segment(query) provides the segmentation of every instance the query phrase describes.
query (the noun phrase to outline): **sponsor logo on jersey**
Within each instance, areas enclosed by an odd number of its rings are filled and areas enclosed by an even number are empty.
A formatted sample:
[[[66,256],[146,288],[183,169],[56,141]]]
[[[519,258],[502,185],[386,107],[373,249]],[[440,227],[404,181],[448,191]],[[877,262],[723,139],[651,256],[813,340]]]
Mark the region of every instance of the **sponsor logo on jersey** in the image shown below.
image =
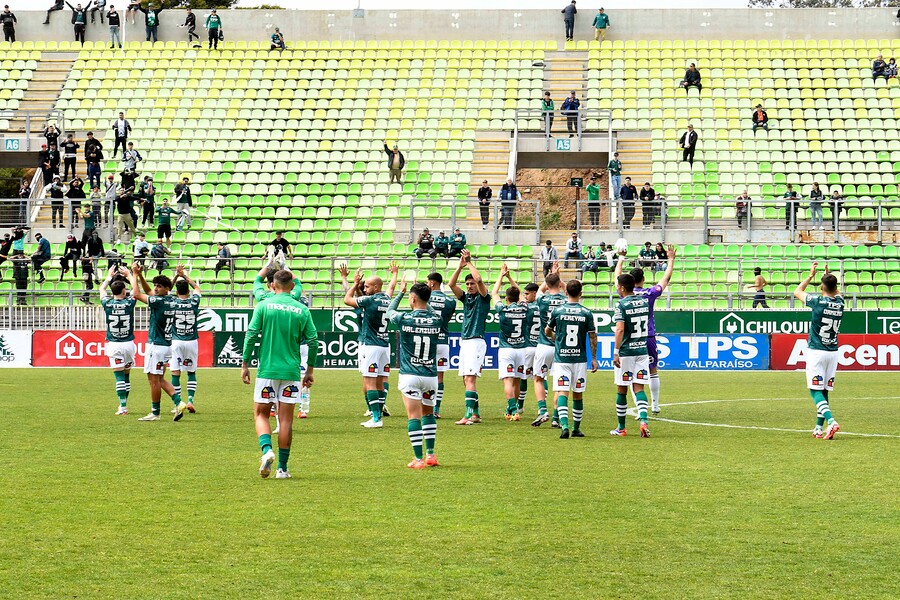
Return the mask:
[[[640,369],[636,374],[636,379],[640,381],[642,381],[647,380],[648,376],[648,371],[643,369]]]
[[[274,401],[276,398],[276,394],[274,388],[270,386],[264,386],[260,393],[260,397],[265,400],[270,400]]]
[[[835,379],[833,378],[835,377],[830,377],[827,383],[828,388],[829,387],[833,387]]]
[[[812,379],[812,384],[815,385],[820,385],[822,384],[824,380],[823,376],[819,375],[815,375]]]
[[[629,371],[626,371],[622,373],[622,380],[628,382],[628,381],[632,381],[633,377],[633,373]]]
[[[564,375],[558,378],[557,383],[558,386],[568,386],[570,381],[569,377]]]

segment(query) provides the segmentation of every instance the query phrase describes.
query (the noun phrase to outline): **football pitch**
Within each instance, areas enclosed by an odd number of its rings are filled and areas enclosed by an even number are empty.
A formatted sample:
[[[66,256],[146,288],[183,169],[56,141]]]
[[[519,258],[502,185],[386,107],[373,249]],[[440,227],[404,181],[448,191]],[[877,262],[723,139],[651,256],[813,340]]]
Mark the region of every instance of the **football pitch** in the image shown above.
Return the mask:
[[[162,422],[138,423],[150,406],[145,375],[134,371],[128,417],[115,417],[114,379],[108,370],[0,370],[0,598],[232,598],[283,597],[652,598],[900,598],[896,551],[900,546],[900,405],[896,373],[840,373],[830,404],[843,430],[833,442],[811,438],[815,412],[801,373],[663,373],[662,420],[651,421],[651,439],[641,439],[631,416],[626,439],[607,435],[616,424],[611,372],[589,375],[582,439],[558,440],[558,430],[530,427],[536,404],[530,390],[523,422],[504,421],[505,401],[494,371],[480,381],[483,423],[464,427],[451,423],[464,412],[460,378],[449,374],[436,445],[441,466],[417,472],[404,467],[412,457],[401,401],[392,384],[384,430],[361,429],[364,408],[358,375],[349,371],[317,371],[310,420],[296,421],[290,480],[260,479],[249,387],[240,383],[238,370],[201,370],[196,413],[172,424],[164,401]]]

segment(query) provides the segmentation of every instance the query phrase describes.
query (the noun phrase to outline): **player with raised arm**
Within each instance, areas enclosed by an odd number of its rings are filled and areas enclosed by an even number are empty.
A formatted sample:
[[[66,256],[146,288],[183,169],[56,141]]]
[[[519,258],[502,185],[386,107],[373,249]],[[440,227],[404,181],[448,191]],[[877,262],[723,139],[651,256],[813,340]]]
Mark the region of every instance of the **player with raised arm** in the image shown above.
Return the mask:
[[[463,302],[463,322],[459,358],[459,375],[464,378],[466,412],[464,417],[455,423],[459,425],[470,425],[481,421],[476,379],[481,376],[483,363],[487,348],[484,336],[486,321],[490,308],[491,298],[479,272],[473,264],[471,254],[464,249],[460,257],[460,261],[448,284],[455,297]],[[464,278],[466,289],[465,293],[457,284],[460,274],[465,267],[470,271]]]
[[[545,334],[545,329],[552,313],[556,308],[565,304],[567,300],[558,271],[558,264],[555,264],[552,271],[546,276],[545,281],[540,287],[537,298],[540,320],[540,329],[538,343],[535,350],[533,368],[533,372],[538,409],[537,418],[532,422],[532,426],[538,427],[552,418],[547,406],[548,387],[546,381],[549,376],[554,363],[555,347],[555,341]],[[554,406],[552,427],[559,427],[557,411]]]
[[[428,305],[432,291],[426,283],[416,283],[411,287],[409,298],[410,312],[399,312],[398,308],[408,285],[404,281],[400,293],[392,299],[387,314],[390,321],[396,325],[400,333],[398,350],[400,367],[398,387],[403,397],[408,417],[408,436],[414,451],[414,458],[407,466],[414,469],[420,469],[429,466],[439,466],[435,454],[435,444],[437,427],[434,409],[438,381],[437,358],[437,348],[443,325],[443,317]],[[423,437],[425,448],[425,457],[423,461]]]
[[[500,344],[498,355],[498,375],[503,384],[507,402],[505,417],[507,421],[519,421],[521,417],[518,412],[518,400],[521,380],[525,378],[525,353],[528,343],[527,323],[531,320],[532,310],[524,303],[520,302],[520,289],[512,284],[505,292],[505,304],[499,293],[504,279],[510,275],[507,265],[503,263],[499,276],[493,288],[491,297],[494,305],[494,310],[499,314]]]
[[[169,367],[172,377],[171,382],[174,389],[181,391],[181,375],[183,370],[187,375],[187,410],[193,414],[196,410],[194,404],[197,386],[196,372],[199,355],[199,336],[197,327],[201,294],[199,285],[185,274],[184,265],[178,265],[174,279],[175,291],[172,333],[172,349]]]
[[[372,413],[372,418],[360,424],[367,428],[383,428],[382,410],[386,397],[386,390],[384,386],[390,374],[390,349],[387,312],[399,275],[399,266],[393,261],[389,267],[392,275],[387,294],[382,291],[383,283],[382,279],[376,276],[370,277],[363,284],[361,272],[357,271],[353,287],[358,288],[363,285],[364,295],[356,297],[353,289],[348,289],[343,300],[348,307],[361,309],[362,315],[359,337],[361,348],[359,367],[366,390],[367,402]]]
[[[345,294],[351,292],[354,297],[358,297],[364,294],[360,286],[364,286],[364,281],[361,270],[357,269],[357,276],[354,278],[362,283],[358,284],[349,282],[349,269],[347,264],[340,264],[338,270],[341,276],[341,280],[342,289]],[[362,378],[362,395],[366,409],[363,415],[370,418],[373,412],[369,409],[365,377]],[[357,331],[360,331],[362,327],[362,312],[357,306],[353,311],[357,324]],[[362,345],[357,342],[357,364],[361,366],[362,358]],[[383,412],[386,407],[382,407]]]
[[[660,381],[658,371],[659,356],[657,343],[654,310],[655,302],[662,294],[670,282],[674,269],[676,250],[674,246],[670,244],[667,249],[667,267],[659,283],[649,287],[643,287],[645,279],[643,268],[633,268],[630,272],[635,282],[634,294],[647,298],[649,307],[649,319],[648,324],[647,347],[650,364],[649,370],[650,374],[649,384],[651,400],[651,411],[655,415],[660,413]],[[621,275],[625,258],[625,254],[620,254],[615,269],[615,278]]]
[[[618,426],[609,433],[615,436],[626,436],[627,396],[628,386],[633,388],[639,416],[641,437],[650,437],[647,419],[648,401],[643,387],[649,381],[649,358],[647,344],[650,314],[649,301],[646,297],[635,295],[635,280],[631,274],[622,274],[617,276],[617,290],[621,298],[616,304],[613,315],[615,325],[614,370],[617,388],[616,407]]]
[[[274,274],[275,295],[265,299],[255,307],[244,343],[241,379],[246,385],[251,383],[249,365],[257,343],[259,366],[257,371],[254,393],[255,426],[261,453],[259,473],[264,479],[269,476],[276,455],[273,451],[269,419],[270,405],[278,399],[279,418],[277,479],[291,478],[288,465],[292,441],[293,405],[298,402],[301,387],[311,387],[314,382],[313,374],[318,350],[317,332],[308,308],[290,296],[294,283],[293,274],[287,270],[280,270]],[[309,345],[309,362],[304,377],[300,375],[300,344]]]
[[[116,380],[116,389],[119,405],[116,415],[128,415],[127,402],[130,391],[130,371],[133,365],[136,351],[134,340],[134,310],[136,303],[134,296],[128,297],[125,282],[112,279],[118,275],[127,278],[129,271],[123,267],[111,267],[106,278],[99,287],[100,302],[105,314],[106,324],[106,337],[105,352]]]
[[[134,263],[130,277],[133,295],[136,300],[148,304],[150,312],[144,371],[147,375],[151,393],[151,412],[138,421],[158,421],[160,417],[160,404],[162,391],[166,392],[172,399],[175,409],[174,421],[179,421],[183,416],[186,406],[179,393],[165,377],[165,371],[171,357],[172,324],[174,313],[174,298],[168,295],[172,287],[172,282],[167,276],[159,275],[153,278],[153,290],[151,295],[149,285],[144,278],[142,268],[138,263]]]
[[[428,302],[431,309],[440,315],[442,319],[441,332],[438,338],[437,347],[437,369],[438,385],[435,400],[434,415],[436,419],[440,419],[440,409],[443,397],[444,385],[444,373],[450,369],[449,326],[457,305],[457,300],[445,294],[442,290],[443,277],[435,272],[428,275],[427,284],[431,292]]]
[[[838,365],[839,353],[838,335],[844,310],[844,301],[838,290],[838,281],[825,264],[825,274],[821,277],[820,293],[806,293],[806,288],[815,277],[819,263],[813,262],[809,276],[797,286],[793,295],[811,309],[811,322],[808,340],[808,347],[805,353],[807,384],[817,409],[816,426],[812,434],[817,438],[832,439],[841,428],[832,415],[829,403],[829,394],[834,388],[834,381]],[[827,427],[824,434],[822,428],[827,422]]]
[[[527,334],[526,339],[527,344],[525,350],[525,377],[521,378],[516,412],[519,416],[524,413],[524,404],[527,396],[528,382],[533,376],[533,367],[535,351],[539,341],[541,325],[540,310],[536,301],[537,295],[540,288],[537,283],[529,283],[524,288],[520,300],[531,309],[525,325]],[[512,287],[518,287],[510,271],[507,276]]]

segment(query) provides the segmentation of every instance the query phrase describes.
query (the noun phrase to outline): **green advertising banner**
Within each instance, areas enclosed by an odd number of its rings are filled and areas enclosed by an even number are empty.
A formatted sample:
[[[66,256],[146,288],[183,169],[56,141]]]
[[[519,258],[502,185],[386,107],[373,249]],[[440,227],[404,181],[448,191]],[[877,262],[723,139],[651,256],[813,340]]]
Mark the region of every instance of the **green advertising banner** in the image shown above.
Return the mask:
[[[900,311],[868,311],[867,316],[868,321],[866,334],[892,334],[896,335],[900,334]],[[841,327],[841,333],[846,332],[843,324]]]
[[[694,319],[693,330],[686,333],[717,334],[808,334],[811,316],[809,311],[790,311],[756,310],[754,311],[698,311],[692,312]],[[866,311],[845,311],[840,328],[840,333],[866,334],[867,320]],[[658,311],[656,315],[658,320],[662,313]]]

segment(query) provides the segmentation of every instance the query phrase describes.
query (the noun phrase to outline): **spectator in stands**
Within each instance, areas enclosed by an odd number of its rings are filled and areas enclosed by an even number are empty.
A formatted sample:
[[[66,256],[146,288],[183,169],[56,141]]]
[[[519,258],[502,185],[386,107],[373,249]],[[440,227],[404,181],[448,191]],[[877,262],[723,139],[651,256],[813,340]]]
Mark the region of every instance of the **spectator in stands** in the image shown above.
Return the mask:
[[[697,143],[698,141],[698,135],[694,130],[693,126],[689,124],[686,130],[682,135],[679,141],[679,145],[683,150],[683,156],[682,161],[687,161],[692,166]]]
[[[569,96],[564,101],[561,106],[561,112],[567,117],[567,130],[571,139],[578,130],[578,124],[580,101],[576,96],[576,92],[572,91]]]
[[[872,69],[872,73],[873,81],[876,81],[878,77],[884,77],[886,80],[888,77],[886,72],[887,68],[887,65],[883,59],[882,55],[879,53],[873,63]]]
[[[482,186],[478,191],[478,195],[480,214],[482,225],[482,229],[486,230],[489,220],[489,214],[492,195],[492,190],[488,185],[488,181],[484,179]]]
[[[70,222],[74,227],[78,228],[78,209],[81,205],[83,201],[87,196],[84,190],[84,183],[81,178],[75,177],[69,184],[68,189],[65,194],[69,201],[69,209]]]
[[[94,5],[90,11],[91,21],[92,25],[96,23],[96,13],[99,11],[100,14],[101,24],[104,24],[104,11],[106,4],[106,0],[94,0]]]
[[[48,240],[43,237],[41,233],[38,233],[34,236],[38,243],[38,247],[35,253],[31,254],[31,260],[35,273],[38,277],[38,283],[42,283],[46,280],[41,266],[51,258],[51,246]]]
[[[754,132],[760,127],[767,131],[768,131],[768,116],[761,104],[757,104],[753,113],[752,118],[753,123],[752,128]]]
[[[127,149],[123,153],[122,165],[124,169],[129,169],[132,171],[137,171],[137,163],[143,161],[143,157],[134,147],[133,142],[127,142]]]
[[[176,207],[179,213],[184,216],[184,228],[189,229],[192,223],[191,217],[192,205],[192,199],[189,178],[184,177],[181,183],[176,185],[174,191],[175,195]]]
[[[123,189],[130,193],[134,192],[136,188],[136,183],[137,175],[134,171],[129,169],[124,169],[121,175],[121,189]]]
[[[594,35],[594,40],[601,42],[605,40],[606,33],[610,23],[608,15],[605,12],[604,8],[600,7],[596,15],[592,24],[595,30]]]
[[[643,248],[640,250],[639,255],[638,265],[644,268],[648,268],[654,265],[656,258],[656,253],[650,241],[646,241]]]
[[[769,307],[766,301],[766,297],[764,288],[767,282],[761,274],[761,267],[754,267],[754,283],[746,285],[744,289],[755,290],[755,293],[752,304],[752,308],[756,309],[758,305],[767,310]]]
[[[62,281],[65,274],[70,270],[69,263],[71,260],[73,273],[73,277],[77,279],[78,275],[77,268],[81,253],[81,244],[75,239],[75,235],[67,235],[67,240],[63,249],[63,254],[59,259],[61,268],[60,281]]]
[[[154,224],[155,206],[155,194],[156,192],[152,177],[146,175],[140,187],[140,191],[138,195],[142,209],[142,214],[141,223],[142,227],[149,225],[151,228]]]
[[[22,177],[21,184],[18,196],[20,198],[18,216],[18,220],[19,224],[25,224],[28,220],[28,199],[30,198],[32,190],[29,181]]]
[[[566,41],[570,41],[574,39],[574,30],[575,16],[577,13],[576,0],[572,0],[570,4],[560,11],[564,16],[564,20]]]
[[[891,57],[889,60],[885,72],[888,79],[892,78],[896,78],[898,75],[898,69],[895,58]]]
[[[213,9],[206,19],[205,26],[208,31],[209,50],[213,48],[218,49],[218,44],[220,37],[220,33],[222,22],[215,9]]]
[[[99,142],[88,148],[86,141],[86,153],[87,173],[89,180],[89,184],[91,188],[95,187],[100,188],[102,168],[100,162],[103,160],[102,147]]]
[[[690,87],[696,87],[698,90],[698,95],[702,90],[701,75],[699,71],[696,67],[695,63],[691,63],[686,71],[683,79],[680,83],[680,87],[684,88],[687,96]]]
[[[77,214],[84,220],[84,229],[81,241],[80,241],[83,249],[93,233],[96,229],[96,220],[95,218],[97,214],[93,209],[91,203],[85,203],[80,207],[76,207]]]
[[[79,300],[85,304],[91,304],[90,299],[90,291],[93,290],[95,273],[93,260],[84,254],[81,259],[82,273],[85,288]]]
[[[844,208],[844,197],[838,189],[834,189],[829,199],[835,224],[838,222],[840,215]]]
[[[12,254],[17,255],[24,256],[25,238],[25,232],[31,228],[21,225],[12,228],[12,237],[13,241],[12,248]]]
[[[186,9],[186,15],[185,22],[178,27],[183,28],[187,28],[188,40],[188,44],[196,48],[200,48],[199,37],[195,32],[196,28],[196,16],[188,6]],[[196,43],[192,44],[193,38],[196,38]]]
[[[622,164],[619,158],[619,153],[614,151],[612,160],[609,161],[607,168],[608,173],[610,177],[610,183],[614,194],[614,198],[618,200],[620,196],[621,180]]]
[[[58,146],[58,139],[61,133],[54,125],[48,124],[41,135],[46,138],[48,146]]]
[[[13,241],[12,237],[9,233],[5,233],[0,241],[0,266],[4,262],[10,258]],[[0,281],[3,281],[2,271],[0,271]]]
[[[137,9],[144,13],[145,21],[145,25],[146,41],[150,42],[152,37],[152,42],[156,43],[158,40],[158,35],[159,15],[165,8],[161,6],[157,7],[151,4],[146,9],[139,5]]]
[[[282,52],[286,49],[285,40],[283,33],[281,33],[279,28],[275,27],[274,31],[271,37],[270,51],[271,51],[277,48]]]
[[[48,149],[48,159],[52,175],[59,175],[59,168],[61,160],[59,152],[55,144],[51,143]]]
[[[558,261],[558,254],[556,249],[552,244],[552,240],[548,239],[545,245],[541,250],[540,254],[540,258],[542,265],[543,274],[545,278]]]
[[[46,18],[43,24],[48,26],[50,23],[50,14],[55,11],[59,11],[63,9],[65,4],[64,0],[54,0],[54,3],[48,11],[47,10]]]
[[[106,181],[103,202],[103,217],[102,222],[106,223],[106,225],[110,227],[114,224],[111,218],[111,212],[118,196],[119,185],[116,183],[113,175],[109,175]],[[100,221],[98,213],[98,224]]]
[[[51,200],[51,224],[53,228],[60,228],[64,227],[63,217],[64,209],[64,200],[66,190],[65,186],[61,183],[59,175],[55,175],[51,183],[45,186],[43,191],[44,197],[49,193]]]
[[[60,147],[61,152],[63,159],[64,169],[63,180],[69,180],[69,172],[71,167],[72,177],[76,176],[77,151],[81,145],[74,141],[74,137],[71,133],[67,135],[66,139]]]
[[[127,138],[132,130],[131,125],[125,118],[123,112],[120,112],[117,120],[113,122],[112,127],[115,137],[115,143],[113,152],[111,158],[115,158],[116,152],[121,144],[123,155],[123,157],[126,150]]]
[[[574,259],[575,268],[579,269],[579,262],[582,257],[582,241],[577,232],[573,232],[569,240],[567,240],[566,247],[566,251],[564,259],[564,268],[568,268],[570,258]]]
[[[431,258],[435,258],[437,253],[434,246],[434,237],[430,233],[428,228],[426,227],[418,238],[417,244],[418,246],[414,252],[417,259],[421,259],[423,255],[427,254]]]
[[[155,211],[158,219],[157,232],[158,239],[165,239],[167,247],[171,245],[172,230],[171,227],[171,216],[178,212],[171,208],[168,202],[168,198],[164,198],[161,206]],[[286,245],[289,251],[290,245],[278,235],[282,232],[276,233],[276,242],[279,238]],[[281,243],[277,247],[282,248]],[[282,268],[285,262],[282,261]]]
[[[88,131],[86,134],[86,138],[84,146],[84,151],[86,160],[90,151],[95,148],[102,151],[103,147],[102,143],[99,139],[95,138],[92,131]],[[102,160],[102,154],[101,157]]]
[[[75,40],[84,44],[85,40],[85,32],[87,20],[87,11],[91,6],[94,0],[91,0],[83,9],[80,3],[74,7],[68,2],[65,3],[73,11],[72,22],[74,29]]]
[[[157,271],[162,271],[168,268],[168,261],[164,259],[171,254],[170,250],[160,237],[150,250],[150,256],[155,259],[153,266]]]
[[[582,273],[591,272],[598,272],[599,268],[599,264],[597,260],[597,256],[591,246],[586,246],[583,257],[584,261],[581,268]]]
[[[11,258],[13,269],[13,277],[16,284],[17,294],[17,305],[21,306],[26,304],[28,281],[28,259],[22,255],[13,255]]]
[[[460,232],[460,228],[457,227],[450,239],[450,251],[448,257],[452,257],[461,256],[466,247],[467,241],[466,236]]]
[[[146,236],[144,232],[140,232],[134,243],[133,250],[134,260],[143,267],[146,259],[150,252],[151,247],[146,240]]]
[[[555,107],[549,91],[545,91],[541,103],[541,109],[543,113],[545,130],[545,134],[547,138],[553,137],[551,133],[554,119],[554,113]]]
[[[134,196],[126,189],[124,188],[119,190],[119,194],[116,200],[116,209],[117,219],[115,231],[116,235],[116,244],[122,243],[123,233],[130,232],[132,239],[136,231],[133,215]]]
[[[642,220],[643,222],[642,229],[648,229],[653,227],[656,215],[658,213],[659,207],[655,189],[651,187],[651,183],[646,181],[639,194],[642,206]]]
[[[141,0],[129,0],[129,3],[126,9],[126,21],[129,15],[131,16],[131,24],[135,26],[135,18],[140,9]]]
[[[91,235],[84,247],[84,256],[90,258],[93,264],[92,272],[94,273],[96,283],[99,283],[98,271],[99,265],[99,259],[105,255],[104,245],[97,231],[94,231]],[[84,262],[81,263],[84,272]]]
[[[42,172],[42,179],[45,184],[52,180],[54,174],[51,166],[50,153],[46,144],[42,144],[41,149],[38,153],[38,168],[40,168]]]
[[[446,236],[444,231],[440,231],[437,237],[435,238],[434,243],[435,250],[437,254],[445,257],[445,258],[449,257],[450,249],[450,238]]]
[[[390,174],[390,183],[396,182],[402,185],[402,171],[406,163],[404,155],[399,151],[399,147],[395,144],[392,149],[388,147],[388,145],[385,141],[384,146],[384,150],[388,158],[387,166],[388,166]]]
[[[741,195],[738,196],[735,203],[735,208],[738,227],[742,229],[743,222],[747,217],[749,212],[751,199],[748,194],[748,190],[744,190]]]
[[[2,13],[0,13],[0,24],[2,24],[4,36],[4,40],[11,43],[15,42],[15,25],[17,22],[15,15],[10,10],[9,6],[5,5]]]
[[[812,221],[812,225],[811,229],[816,229],[817,225],[820,230],[824,230],[823,221],[823,215],[822,204],[824,195],[817,182],[813,182],[809,197],[809,202],[810,216]]]
[[[501,224],[503,229],[508,229],[513,228],[516,205],[521,196],[511,178],[508,178],[505,184],[502,186],[500,194],[501,212]]]
[[[229,274],[229,278],[233,278],[234,270],[232,256],[229,248],[227,244],[223,242],[218,242],[217,247],[217,262],[215,268],[215,274],[217,277],[219,270],[226,269]]]
[[[275,238],[268,246],[267,256],[271,264],[280,265],[282,269],[286,263],[288,258],[293,259],[293,254],[291,245],[283,236],[283,231],[276,231]]]
[[[664,271],[666,267],[668,258],[668,253],[665,247],[662,242],[658,242],[655,247],[656,262],[654,266],[654,271]]]
[[[110,9],[107,14],[107,18],[110,32],[110,48],[113,48],[117,45],[121,50],[122,44],[120,34],[120,29],[121,23],[120,16],[113,5],[110,5]]]
[[[635,213],[635,201],[638,196],[638,192],[636,188],[633,184],[630,177],[626,177],[625,182],[620,191],[620,195],[622,210],[622,225],[623,229],[630,229],[630,225]]]
[[[797,213],[799,206],[799,195],[793,188],[792,184],[787,184],[787,189],[783,196],[786,202],[785,207],[785,230],[796,228],[797,220]]]
[[[597,182],[597,178],[593,176],[589,179],[589,184],[585,189],[588,195],[587,205],[588,209],[590,225],[591,229],[599,229],[600,203],[600,187]]]

